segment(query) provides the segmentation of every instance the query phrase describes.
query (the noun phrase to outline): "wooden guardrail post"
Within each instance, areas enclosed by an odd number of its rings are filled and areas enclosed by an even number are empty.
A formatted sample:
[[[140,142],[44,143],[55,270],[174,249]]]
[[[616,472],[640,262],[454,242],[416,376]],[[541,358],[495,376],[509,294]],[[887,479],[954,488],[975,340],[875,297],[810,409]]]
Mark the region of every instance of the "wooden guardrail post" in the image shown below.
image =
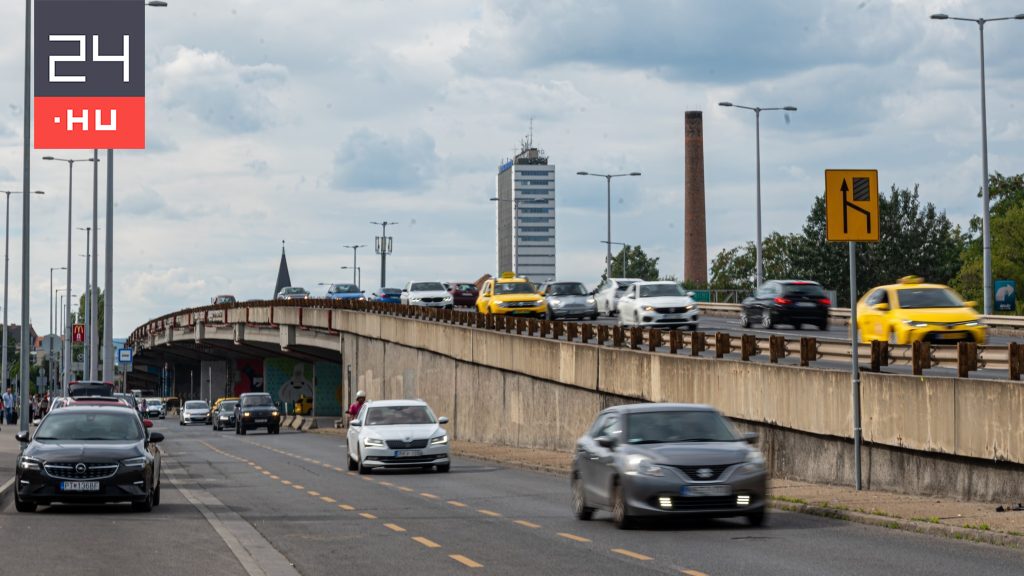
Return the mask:
[[[553,335],[552,335],[555,340],[559,339],[563,336],[564,330],[564,323],[560,321],[553,321],[552,324],[553,331]]]
[[[630,349],[634,350],[638,349],[643,340],[642,335],[641,329],[635,326],[629,328],[628,335],[628,341]]]
[[[779,359],[786,357],[786,346],[785,337],[780,335],[771,335],[769,338],[769,363],[778,363]]]
[[[676,354],[680,347],[681,333],[677,330],[674,329],[669,331],[669,349],[671,354]]]
[[[590,339],[593,337],[593,333],[594,329],[593,325],[588,323],[584,323],[581,328],[581,343],[585,344],[589,343]]]
[[[875,372],[880,372],[880,369],[883,364],[882,351],[882,342],[874,339],[870,344],[871,348],[870,355],[870,371]]]
[[[973,342],[958,342],[958,349],[957,359],[958,369],[958,376],[964,378],[969,377],[969,372],[978,370],[977,344]]]
[[[651,329],[648,333],[648,351],[655,352],[662,344],[662,331],[659,329]]]
[[[597,344],[603,346],[607,341],[609,336],[608,331],[609,333],[608,327],[604,325],[598,325],[596,328],[596,334]]]
[[[931,368],[930,350],[931,346],[927,342],[921,341],[915,341],[912,346],[912,370],[914,375],[921,375],[923,370]]]
[[[731,353],[731,343],[729,333],[716,332],[715,337],[715,358],[721,358],[726,354]]]
[[[620,326],[612,326],[612,343],[614,347],[618,348],[622,346],[624,339],[624,329]]]
[[[513,322],[514,324],[514,330],[515,334],[520,335],[525,331],[525,320],[522,318],[515,318]]]
[[[800,340],[800,365],[804,367],[809,366],[809,363],[817,359],[817,343],[815,338],[811,337],[802,337]]]
[[[749,361],[750,357],[755,355],[758,353],[756,336],[749,334],[743,334],[741,337],[741,359],[744,361]]]
[[[576,323],[569,323],[566,327],[566,338],[568,342],[574,342],[578,334],[579,325]]]
[[[1009,376],[1010,380],[1017,381],[1021,379],[1021,374],[1024,362],[1024,349],[1018,342],[1010,342],[1008,346]]]
[[[699,356],[706,348],[706,334],[703,332],[695,331],[691,333],[691,356]]]

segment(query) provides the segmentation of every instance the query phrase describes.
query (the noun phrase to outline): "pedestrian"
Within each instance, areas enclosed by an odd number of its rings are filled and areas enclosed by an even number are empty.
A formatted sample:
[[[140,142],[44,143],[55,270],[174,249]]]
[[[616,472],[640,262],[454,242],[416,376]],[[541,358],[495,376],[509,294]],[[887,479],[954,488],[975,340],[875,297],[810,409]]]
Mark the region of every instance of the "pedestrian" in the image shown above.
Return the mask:
[[[44,417],[48,412],[50,404],[50,395],[47,391],[42,397],[40,401],[40,417]]]
[[[16,400],[12,390],[12,387],[8,386],[0,398],[4,407],[4,418],[7,424],[11,425],[15,424],[14,417],[15,419],[14,412]]]
[[[33,394],[30,399],[30,418],[29,422],[33,422],[37,418],[39,418],[39,401],[38,394]]]
[[[352,403],[346,412],[346,415],[349,421],[356,419],[366,400],[366,395],[363,390],[359,390],[356,395],[356,401]]]

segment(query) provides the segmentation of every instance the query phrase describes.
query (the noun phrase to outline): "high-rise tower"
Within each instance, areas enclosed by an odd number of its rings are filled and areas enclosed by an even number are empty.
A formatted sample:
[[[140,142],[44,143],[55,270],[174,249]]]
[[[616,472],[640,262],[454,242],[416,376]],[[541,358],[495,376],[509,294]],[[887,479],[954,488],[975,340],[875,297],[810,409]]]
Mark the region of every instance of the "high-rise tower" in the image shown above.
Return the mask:
[[[496,205],[497,233],[497,274],[513,271],[537,283],[556,278],[556,251],[555,166],[549,162],[543,151],[533,147],[531,136],[523,142],[519,153],[501,165],[497,177],[497,200]]]

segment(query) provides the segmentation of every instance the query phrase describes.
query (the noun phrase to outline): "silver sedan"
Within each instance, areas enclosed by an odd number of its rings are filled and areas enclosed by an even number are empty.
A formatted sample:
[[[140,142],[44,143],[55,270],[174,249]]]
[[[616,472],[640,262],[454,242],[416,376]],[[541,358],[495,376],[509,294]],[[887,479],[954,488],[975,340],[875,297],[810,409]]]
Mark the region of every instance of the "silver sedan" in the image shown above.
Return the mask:
[[[374,469],[395,468],[435,468],[439,472],[448,472],[450,468],[448,433],[440,425],[448,423],[447,417],[436,418],[426,402],[418,400],[393,400],[389,401],[372,401],[365,403],[356,418],[351,422],[347,435],[349,470],[357,470],[363,475]]]

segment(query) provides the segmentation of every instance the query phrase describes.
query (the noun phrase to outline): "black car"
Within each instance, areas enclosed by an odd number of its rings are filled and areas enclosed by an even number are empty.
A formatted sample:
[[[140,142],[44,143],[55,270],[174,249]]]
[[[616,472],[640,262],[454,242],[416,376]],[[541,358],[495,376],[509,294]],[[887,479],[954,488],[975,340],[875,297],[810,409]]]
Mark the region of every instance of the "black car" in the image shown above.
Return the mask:
[[[245,393],[241,395],[235,410],[236,419],[235,428],[235,433],[244,435],[247,431],[265,427],[269,434],[278,434],[280,430],[280,412],[269,393]]]
[[[101,381],[72,381],[68,383],[68,396],[72,397],[89,396],[114,396],[114,387],[112,383]]]
[[[779,324],[790,325],[799,330],[803,324],[811,324],[822,330],[827,330],[831,302],[821,285],[815,281],[793,280],[770,280],[758,287],[754,294],[743,301],[741,307],[740,323],[744,328],[758,322],[763,328],[769,329]]]
[[[161,457],[156,444],[164,439],[162,434],[148,431],[137,413],[124,407],[96,405],[71,405],[45,415],[30,440],[28,432],[19,432],[16,438],[25,445],[17,461],[15,496],[16,509],[20,512],[33,512],[38,505],[49,505],[55,502],[76,503],[130,502],[134,510],[147,512],[160,503],[160,481]]]
[[[236,423],[236,407],[239,401],[231,400],[220,402],[215,413],[213,414],[212,419],[213,429],[219,431],[228,428],[234,428]]]

